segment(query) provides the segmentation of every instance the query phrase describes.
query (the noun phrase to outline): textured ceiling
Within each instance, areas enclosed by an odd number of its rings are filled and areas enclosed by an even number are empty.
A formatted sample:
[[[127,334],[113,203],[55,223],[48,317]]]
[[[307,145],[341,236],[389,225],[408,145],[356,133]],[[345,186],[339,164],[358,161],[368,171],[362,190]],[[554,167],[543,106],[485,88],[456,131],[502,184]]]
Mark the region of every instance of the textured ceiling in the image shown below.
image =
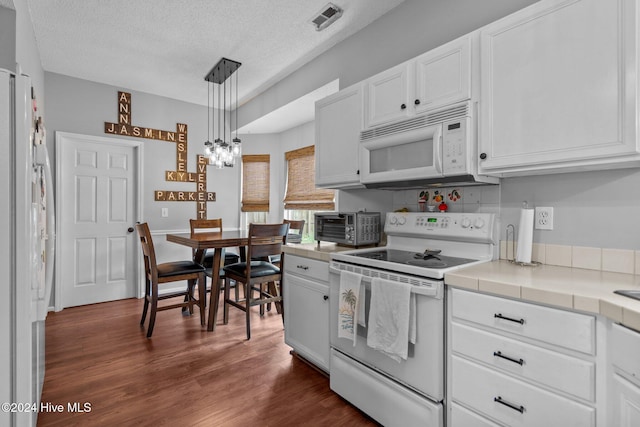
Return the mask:
[[[28,0],[43,68],[47,71],[205,105],[207,101],[207,87],[203,77],[222,56],[243,63],[239,70],[240,104],[263,91],[299,67],[367,25],[405,0],[336,0],[332,2],[345,10],[343,16],[325,30],[318,32],[309,21],[327,4],[326,0],[46,0]]]

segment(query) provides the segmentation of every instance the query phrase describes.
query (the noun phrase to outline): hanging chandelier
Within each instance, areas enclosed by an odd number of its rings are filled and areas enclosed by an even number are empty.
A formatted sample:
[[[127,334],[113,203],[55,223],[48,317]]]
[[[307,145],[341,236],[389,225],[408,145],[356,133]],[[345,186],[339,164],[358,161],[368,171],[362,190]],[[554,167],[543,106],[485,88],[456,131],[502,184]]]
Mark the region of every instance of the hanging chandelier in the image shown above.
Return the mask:
[[[204,144],[204,152],[209,159],[209,163],[219,169],[234,166],[241,153],[241,141],[237,136],[238,124],[237,110],[238,106],[238,75],[237,70],[242,63],[225,58],[222,58],[210,71],[204,78],[208,82],[207,139]],[[231,106],[234,89],[235,91],[235,137],[232,138],[231,124],[226,122],[231,119],[230,111],[227,118],[227,105]],[[216,139],[211,142],[211,136]],[[230,77],[235,74],[235,79]]]

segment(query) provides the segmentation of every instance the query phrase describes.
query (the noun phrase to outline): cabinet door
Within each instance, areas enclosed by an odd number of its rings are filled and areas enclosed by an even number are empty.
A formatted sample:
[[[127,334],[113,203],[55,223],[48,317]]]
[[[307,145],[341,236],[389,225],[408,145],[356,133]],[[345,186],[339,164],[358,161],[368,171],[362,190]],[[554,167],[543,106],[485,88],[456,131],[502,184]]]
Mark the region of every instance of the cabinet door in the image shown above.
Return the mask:
[[[315,127],[316,137],[315,147],[316,173],[316,183],[317,187],[339,188],[361,187],[359,180],[358,148],[362,119],[362,94],[361,85],[355,85],[321,100],[316,103]]]
[[[409,99],[417,113],[447,105],[456,102],[471,98],[471,36],[466,36],[432,50],[417,58],[415,62],[416,80],[416,88],[415,99]]]
[[[413,86],[410,82],[411,76],[408,74],[412,73],[410,63],[403,63],[366,80],[366,104],[365,127],[372,127],[407,117],[413,112],[413,105],[409,105],[409,102],[413,103],[414,97],[409,95],[409,90],[413,90]]]
[[[610,425],[621,427],[635,427],[640,426],[640,387],[628,381],[618,374],[614,374],[613,383],[613,394],[612,396],[613,404],[610,406],[612,410],[612,421]]]
[[[312,281],[293,275],[285,274],[284,295],[285,321],[285,342],[301,355],[324,370],[329,371],[329,289],[328,285]]]
[[[513,175],[544,170],[559,171],[593,167],[624,161],[637,152],[636,131],[636,75],[637,41],[635,36],[636,2],[625,0],[547,0],[535,4],[485,27],[481,32],[481,74],[480,169],[482,173],[507,172]]]

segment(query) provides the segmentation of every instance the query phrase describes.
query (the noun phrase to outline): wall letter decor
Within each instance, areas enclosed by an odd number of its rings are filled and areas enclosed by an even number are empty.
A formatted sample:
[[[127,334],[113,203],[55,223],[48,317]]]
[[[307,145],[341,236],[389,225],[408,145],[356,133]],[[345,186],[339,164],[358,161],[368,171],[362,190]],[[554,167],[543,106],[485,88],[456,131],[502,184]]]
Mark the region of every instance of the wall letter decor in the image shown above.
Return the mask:
[[[176,182],[192,182],[196,184],[196,191],[173,191],[155,190],[154,195],[154,201],[187,201],[196,203],[197,219],[207,219],[207,202],[212,202],[216,200],[216,193],[207,191],[207,170],[208,160],[205,156],[197,155],[197,172],[187,172],[187,124],[176,123],[176,132],[135,126],[131,125],[131,94],[126,92],[118,92],[118,123],[105,122],[105,133],[172,142],[176,144],[176,171],[165,171],[165,180]]]

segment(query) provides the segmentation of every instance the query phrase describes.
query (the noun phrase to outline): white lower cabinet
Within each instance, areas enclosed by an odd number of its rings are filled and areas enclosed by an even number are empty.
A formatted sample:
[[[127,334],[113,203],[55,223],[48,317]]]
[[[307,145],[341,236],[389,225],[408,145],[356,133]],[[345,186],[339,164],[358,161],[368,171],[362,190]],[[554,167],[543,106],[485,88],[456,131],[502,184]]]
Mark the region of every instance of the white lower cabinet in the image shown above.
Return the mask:
[[[610,382],[611,392],[609,396],[610,401],[609,410],[609,425],[617,427],[635,427],[640,426],[640,333],[634,331],[614,323],[610,333],[610,344],[609,348],[611,365],[610,374]]]
[[[493,425],[514,426],[572,426],[579,427],[596,426],[598,409],[596,343],[596,317],[592,316],[474,292],[450,288],[448,292],[448,403],[448,426],[453,427]]]
[[[294,349],[297,353],[323,370],[329,373],[329,306],[328,263],[321,261],[288,254],[285,254],[283,295],[284,301],[285,342]]]
[[[611,410],[611,426],[622,427],[635,427],[640,426],[640,385],[632,382],[626,379],[619,374],[613,374],[612,393],[609,395],[612,401]]]

